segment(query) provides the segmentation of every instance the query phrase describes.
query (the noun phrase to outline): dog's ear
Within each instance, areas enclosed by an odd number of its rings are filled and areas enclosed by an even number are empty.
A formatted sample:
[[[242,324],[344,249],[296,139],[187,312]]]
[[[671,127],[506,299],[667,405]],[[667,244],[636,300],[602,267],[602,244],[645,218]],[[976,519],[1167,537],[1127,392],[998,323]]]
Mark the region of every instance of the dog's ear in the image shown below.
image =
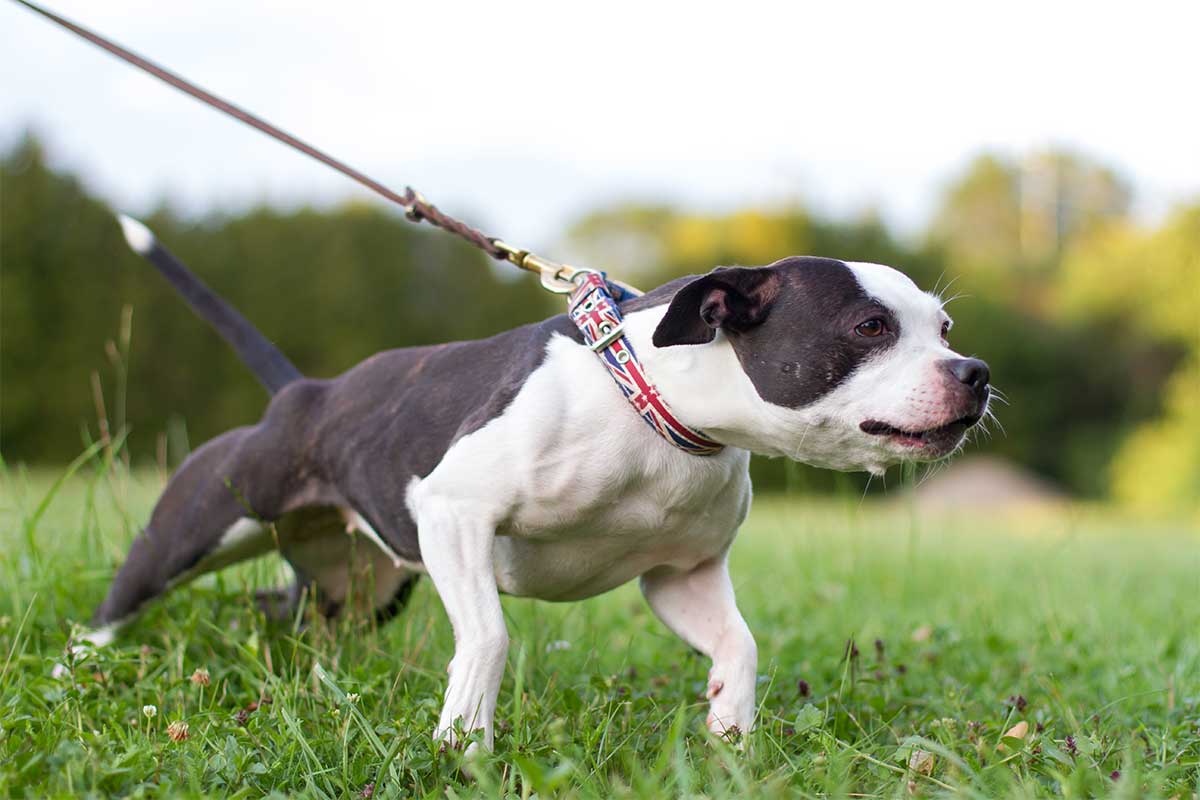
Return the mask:
[[[768,268],[740,268],[719,268],[689,283],[676,293],[653,335],[653,344],[657,347],[708,343],[712,341],[718,328],[735,333],[742,332],[759,324],[766,318],[778,292],[780,277],[775,270]]]

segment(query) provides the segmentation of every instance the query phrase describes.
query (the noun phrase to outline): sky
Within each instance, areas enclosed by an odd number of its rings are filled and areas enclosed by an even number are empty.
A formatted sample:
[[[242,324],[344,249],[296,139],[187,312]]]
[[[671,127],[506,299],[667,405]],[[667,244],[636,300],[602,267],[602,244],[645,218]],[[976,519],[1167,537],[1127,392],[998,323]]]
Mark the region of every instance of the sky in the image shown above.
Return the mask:
[[[831,216],[876,211],[902,231],[915,232],[929,219],[942,188],[982,149],[1017,155],[1048,146],[1074,147],[1115,167],[1134,182],[1139,216],[1154,221],[1176,204],[1200,196],[1199,2],[813,3],[492,2],[488,3],[285,2],[274,0],[184,2],[47,0],[50,8],[107,36],[307,140],[397,190],[410,183],[442,208],[525,247],[553,247],[570,221],[597,207],[624,201],[669,202],[706,212],[800,201]],[[195,102],[10,2],[0,2],[0,146],[31,128],[47,141],[56,165],[80,171],[89,187],[121,209],[142,214],[164,199],[191,214],[267,202],[289,206],[375,197],[338,174]]]

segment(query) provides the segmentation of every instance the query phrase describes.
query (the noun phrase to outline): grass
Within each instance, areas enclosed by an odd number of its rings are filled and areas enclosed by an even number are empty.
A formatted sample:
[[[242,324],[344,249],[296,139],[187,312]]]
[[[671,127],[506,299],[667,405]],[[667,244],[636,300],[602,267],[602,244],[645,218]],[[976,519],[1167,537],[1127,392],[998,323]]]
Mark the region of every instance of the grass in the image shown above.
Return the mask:
[[[634,586],[576,605],[506,599],[512,642],[501,696],[496,753],[471,762],[431,742],[453,638],[432,586],[423,581],[404,616],[380,629],[364,618],[290,626],[271,625],[251,610],[250,592],[279,579],[280,561],[270,558],[193,584],[152,609],[113,647],[73,664],[69,679],[52,679],[76,621],[86,621],[161,486],[161,476],[82,464],[81,474],[55,487],[53,476],[8,468],[0,478],[0,795],[33,797],[94,795],[615,797],[732,796],[1196,797],[1200,789],[1200,537],[1186,527],[1130,521],[1106,510],[926,521],[902,506],[760,498],[735,548],[732,566],[741,604],[760,648],[760,725],[738,749],[703,732],[705,664],[648,613]],[[174,742],[167,727],[185,721],[188,738]],[[1025,738],[1003,736],[1022,720],[1029,725]]]

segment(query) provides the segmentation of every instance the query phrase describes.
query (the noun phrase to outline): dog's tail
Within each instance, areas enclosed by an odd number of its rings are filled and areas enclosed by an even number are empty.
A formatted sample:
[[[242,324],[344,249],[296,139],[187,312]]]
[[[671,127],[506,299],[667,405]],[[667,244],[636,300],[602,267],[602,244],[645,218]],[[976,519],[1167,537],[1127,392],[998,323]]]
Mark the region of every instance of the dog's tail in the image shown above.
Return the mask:
[[[126,241],[133,250],[151,262],[182,296],[197,315],[214,327],[217,332],[236,352],[240,358],[272,395],[288,384],[304,376],[287,357],[241,314],[208,287],[180,261],[156,240],[153,234],[145,225],[125,215],[118,215]]]

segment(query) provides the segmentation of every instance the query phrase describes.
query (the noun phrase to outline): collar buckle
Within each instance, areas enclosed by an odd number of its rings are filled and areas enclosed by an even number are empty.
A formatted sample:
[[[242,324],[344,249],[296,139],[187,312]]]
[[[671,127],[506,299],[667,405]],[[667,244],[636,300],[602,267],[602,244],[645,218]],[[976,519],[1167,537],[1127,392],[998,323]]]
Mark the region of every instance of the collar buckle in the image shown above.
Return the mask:
[[[624,327],[623,322],[619,323],[614,326],[606,322],[599,325],[599,330],[600,338],[590,344],[590,349],[595,352],[599,353],[608,348],[614,342],[624,336]]]

